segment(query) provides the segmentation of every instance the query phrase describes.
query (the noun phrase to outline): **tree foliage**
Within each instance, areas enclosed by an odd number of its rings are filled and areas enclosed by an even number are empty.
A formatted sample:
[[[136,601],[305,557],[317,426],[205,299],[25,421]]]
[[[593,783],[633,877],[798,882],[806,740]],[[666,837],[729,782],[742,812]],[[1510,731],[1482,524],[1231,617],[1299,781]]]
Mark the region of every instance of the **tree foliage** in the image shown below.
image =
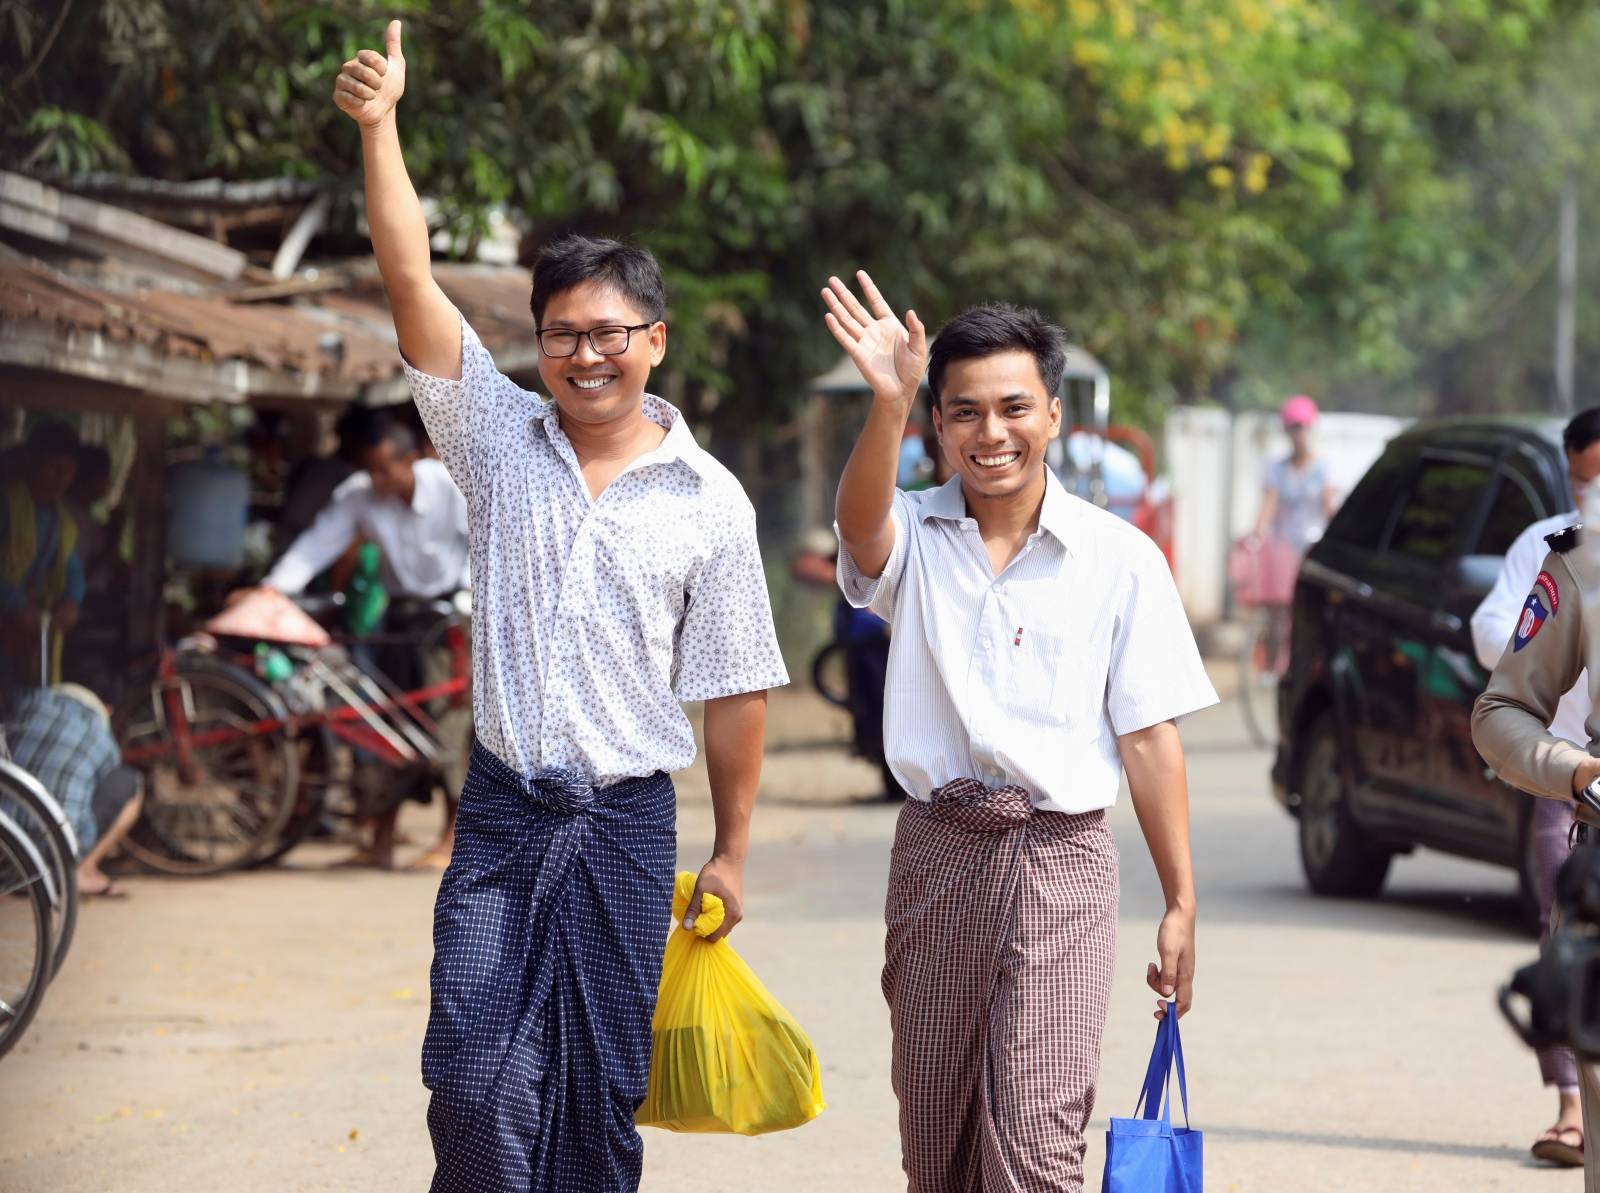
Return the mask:
[[[896,299],[935,321],[974,299],[1005,298],[1039,305],[1109,363],[1135,408],[1215,394],[1266,402],[1292,386],[1372,404],[1539,405],[1548,397],[1550,235],[1561,173],[1575,168],[1594,194],[1584,146],[1596,130],[1587,66],[1600,48],[1600,19],[1575,0],[615,0],[533,5],[506,0],[342,0],[320,5],[274,0],[63,0],[66,10],[0,0],[0,161],[32,171],[128,170],[158,177],[355,177],[356,134],[326,98],[340,61],[378,42],[388,16],[405,18],[409,86],[400,125],[415,178],[468,241],[500,207],[524,221],[531,242],[574,228],[637,237],[662,257],[674,296],[671,390],[729,428],[775,421],[831,355],[815,295],[828,273],[867,265]]]

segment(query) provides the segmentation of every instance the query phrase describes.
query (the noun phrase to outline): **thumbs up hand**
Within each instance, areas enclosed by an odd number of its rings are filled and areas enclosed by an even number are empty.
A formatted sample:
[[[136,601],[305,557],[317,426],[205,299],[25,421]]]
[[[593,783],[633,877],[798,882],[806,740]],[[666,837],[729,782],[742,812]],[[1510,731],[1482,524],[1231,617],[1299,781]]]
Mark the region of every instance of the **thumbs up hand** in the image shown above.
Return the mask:
[[[389,23],[386,33],[386,55],[367,49],[361,50],[355,58],[344,63],[335,85],[333,96],[336,105],[365,128],[375,127],[389,117],[403,94],[405,82],[405,62],[401,48],[401,21],[395,20]]]

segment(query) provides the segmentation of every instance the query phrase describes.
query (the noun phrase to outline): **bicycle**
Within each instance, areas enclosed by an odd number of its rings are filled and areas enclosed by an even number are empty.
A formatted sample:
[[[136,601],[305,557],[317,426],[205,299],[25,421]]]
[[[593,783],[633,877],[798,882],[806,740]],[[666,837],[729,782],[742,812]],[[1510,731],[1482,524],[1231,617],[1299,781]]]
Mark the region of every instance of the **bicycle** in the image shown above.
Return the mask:
[[[50,875],[51,981],[58,974],[71,946],[78,917],[79,902],[76,863],[79,850],[76,835],[59,802],[29,773],[8,759],[0,740],[0,812],[10,817],[19,830],[24,832],[38,852]]]
[[[33,1021],[53,974],[51,910],[58,896],[48,865],[25,831],[10,817],[0,812],[0,1058],[10,1051]]]
[[[337,755],[350,750],[393,770],[442,767],[445,749],[426,705],[464,702],[468,683],[465,622],[447,602],[433,602],[436,622],[424,638],[449,647],[450,675],[442,681],[404,692],[374,668],[362,669],[340,644],[297,646],[248,641],[228,642],[199,634],[163,651],[146,692],[148,705],[119,717],[124,762],[144,772],[146,782],[143,814],[126,842],[130,853],[152,869],[176,875],[205,876],[274,861],[298,844],[317,824],[345,779]],[[325,613],[338,608],[337,600],[304,601],[303,605]],[[345,812],[355,818],[364,812],[358,802]]]
[[[1267,749],[1277,745],[1276,700],[1278,685],[1289,664],[1291,641],[1291,603],[1300,557],[1291,545],[1278,539],[1258,539],[1253,536],[1237,541],[1229,556],[1228,573],[1237,601],[1248,610],[1247,627],[1238,658],[1239,697],[1247,732],[1256,745]]]
[[[77,922],[79,899],[77,880],[78,839],[59,801],[37,779],[13,760],[3,729],[0,729],[0,813],[5,813],[24,831],[48,865],[51,878],[51,981],[59,971],[70,948]],[[50,619],[47,613],[40,618],[40,674],[48,676]]]

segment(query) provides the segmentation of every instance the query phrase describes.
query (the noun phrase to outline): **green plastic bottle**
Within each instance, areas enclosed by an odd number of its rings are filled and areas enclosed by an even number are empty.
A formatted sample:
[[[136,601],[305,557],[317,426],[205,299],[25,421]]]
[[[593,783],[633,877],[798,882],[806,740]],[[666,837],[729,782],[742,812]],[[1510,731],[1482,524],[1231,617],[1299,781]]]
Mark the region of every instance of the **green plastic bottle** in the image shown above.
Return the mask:
[[[380,578],[381,550],[375,542],[365,542],[359,550],[356,568],[345,589],[344,619],[347,631],[357,639],[364,639],[370,636],[381,620],[388,604],[387,592]]]
[[[256,644],[254,655],[256,674],[270,684],[278,684],[290,678],[294,671],[293,663],[285,652],[264,642]]]

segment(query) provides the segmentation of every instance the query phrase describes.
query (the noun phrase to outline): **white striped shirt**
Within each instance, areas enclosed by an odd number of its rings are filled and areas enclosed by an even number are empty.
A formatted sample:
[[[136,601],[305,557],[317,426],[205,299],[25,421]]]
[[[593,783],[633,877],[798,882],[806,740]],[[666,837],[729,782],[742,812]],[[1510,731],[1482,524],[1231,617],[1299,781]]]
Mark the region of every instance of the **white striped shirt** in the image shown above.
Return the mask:
[[[898,780],[914,798],[927,799],[933,790],[963,776],[1024,788],[1037,808],[1078,814],[1114,805],[1121,782],[1118,737],[1217,703],[1164,557],[1147,536],[1119,518],[1069,494],[1050,472],[1037,531],[997,578],[976,522],[967,515],[959,476],[937,490],[896,494],[892,509],[895,543],[881,579],[864,578],[845,549],[839,553],[839,584],[853,605],[871,608],[892,623],[884,722],[886,756]]]

